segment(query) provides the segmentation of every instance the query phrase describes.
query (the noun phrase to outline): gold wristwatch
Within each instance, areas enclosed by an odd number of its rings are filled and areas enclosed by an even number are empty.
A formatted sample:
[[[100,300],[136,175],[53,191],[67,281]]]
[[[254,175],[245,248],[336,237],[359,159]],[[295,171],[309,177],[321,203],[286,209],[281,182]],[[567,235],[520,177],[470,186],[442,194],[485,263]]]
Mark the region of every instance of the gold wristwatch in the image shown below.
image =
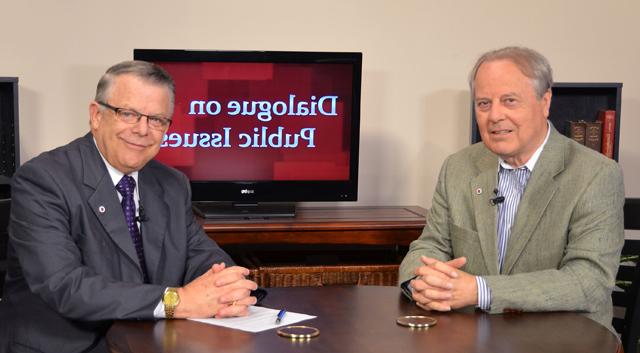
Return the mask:
[[[175,309],[180,302],[180,299],[177,288],[168,287],[165,291],[162,300],[164,307],[165,312],[165,316],[168,320],[174,318]]]

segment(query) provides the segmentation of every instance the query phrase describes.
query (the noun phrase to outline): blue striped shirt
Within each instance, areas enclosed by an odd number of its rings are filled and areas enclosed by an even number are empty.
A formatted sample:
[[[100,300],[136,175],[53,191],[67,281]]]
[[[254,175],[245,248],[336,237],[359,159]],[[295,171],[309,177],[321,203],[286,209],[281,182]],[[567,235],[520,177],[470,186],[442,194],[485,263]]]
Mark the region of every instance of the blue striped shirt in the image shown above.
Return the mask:
[[[498,196],[504,197],[504,201],[498,204],[498,223],[497,227],[498,231],[497,247],[498,253],[498,269],[501,274],[506,254],[507,245],[511,232],[512,226],[514,222],[518,206],[530,175],[530,171],[527,167],[523,167],[516,169],[506,169],[501,166],[499,171]]]
[[[497,249],[498,253],[498,269],[501,274],[508,242],[520,199],[522,196],[530,175],[541,154],[543,149],[547,142],[550,134],[550,122],[548,122],[548,127],[547,134],[544,141],[537,149],[529,160],[522,166],[518,168],[509,165],[501,158],[499,158],[498,187],[498,196],[502,196],[506,199],[498,205],[498,229],[497,233],[498,241]],[[480,276],[475,276],[478,292],[478,307],[483,310],[490,310],[491,304],[491,289],[487,284],[484,278]]]

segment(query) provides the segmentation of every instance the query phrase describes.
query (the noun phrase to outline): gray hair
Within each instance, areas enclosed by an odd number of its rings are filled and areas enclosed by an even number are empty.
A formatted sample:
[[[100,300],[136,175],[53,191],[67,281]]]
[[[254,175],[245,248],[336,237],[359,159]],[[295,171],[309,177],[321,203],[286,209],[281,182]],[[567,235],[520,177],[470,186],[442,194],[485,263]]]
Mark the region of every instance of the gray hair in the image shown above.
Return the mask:
[[[121,75],[130,74],[154,84],[165,86],[170,91],[170,97],[171,109],[173,109],[175,98],[175,84],[168,72],[156,64],[144,61],[135,61],[125,61],[110,67],[100,79],[97,86],[95,98],[96,101],[106,102],[109,96],[111,87],[115,78]]]
[[[484,53],[476,62],[469,76],[469,81],[472,97],[475,95],[475,78],[480,67],[483,63],[500,60],[506,60],[510,61],[518,67],[522,74],[531,79],[533,87],[539,100],[553,85],[552,71],[551,67],[547,59],[541,54],[534,50],[523,47],[510,46]]]

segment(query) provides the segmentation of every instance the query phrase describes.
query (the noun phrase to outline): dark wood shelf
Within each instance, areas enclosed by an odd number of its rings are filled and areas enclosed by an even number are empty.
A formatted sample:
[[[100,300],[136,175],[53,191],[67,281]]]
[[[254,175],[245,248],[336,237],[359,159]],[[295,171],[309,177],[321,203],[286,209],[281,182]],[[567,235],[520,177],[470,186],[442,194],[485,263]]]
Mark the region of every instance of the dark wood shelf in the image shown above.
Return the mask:
[[[0,199],[6,198],[10,197],[10,180],[19,165],[19,146],[18,123],[18,77],[0,77]]]
[[[238,244],[334,244],[407,245],[421,234],[424,227],[426,210],[417,206],[391,206],[387,207],[330,207],[298,208],[296,216],[292,218],[203,220],[203,226],[208,235],[221,245]]]

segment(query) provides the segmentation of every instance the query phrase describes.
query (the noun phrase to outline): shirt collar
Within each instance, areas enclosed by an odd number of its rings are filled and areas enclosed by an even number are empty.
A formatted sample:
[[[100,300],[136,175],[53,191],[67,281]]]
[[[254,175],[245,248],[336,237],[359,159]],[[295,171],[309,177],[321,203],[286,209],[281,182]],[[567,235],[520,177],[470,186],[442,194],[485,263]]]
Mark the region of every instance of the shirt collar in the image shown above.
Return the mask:
[[[522,166],[519,168],[526,167],[531,173],[534,167],[538,160],[543,150],[543,149],[547,142],[550,135],[551,122],[547,121],[548,125],[547,133],[545,138],[543,142],[536,150],[529,160]],[[517,169],[507,163],[501,158],[499,156],[499,164],[502,168],[507,169]]]
[[[118,170],[114,167],[108,162],[100,151],[97,145],[95,138],[93,138],[93,141],[108,171],[114,185],[116,186],[125,174]],[[138,171],[131,172],[129,175],[135,179],[136,185],[136,189],[137,191],[138,179]]]

